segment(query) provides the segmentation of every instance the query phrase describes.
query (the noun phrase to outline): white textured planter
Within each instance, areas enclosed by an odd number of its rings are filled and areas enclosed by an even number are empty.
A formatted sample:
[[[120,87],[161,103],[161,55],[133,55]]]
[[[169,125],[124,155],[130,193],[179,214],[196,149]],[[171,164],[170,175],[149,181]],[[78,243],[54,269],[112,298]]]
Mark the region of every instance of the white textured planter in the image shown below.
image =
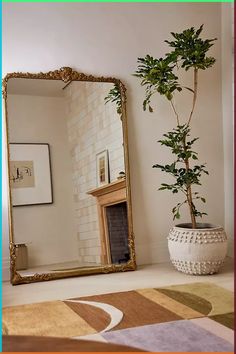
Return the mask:
[[[197,229],[192,229],[190,224],[179,224],[172,228],[168,236],[168,245],[171,261],[176,269],[182,272],[189,274],[200,275],[217,273],[224,261],[227,251],[227,236],[223,228],[219,226],[215,226],[211,224],[197,224]]]

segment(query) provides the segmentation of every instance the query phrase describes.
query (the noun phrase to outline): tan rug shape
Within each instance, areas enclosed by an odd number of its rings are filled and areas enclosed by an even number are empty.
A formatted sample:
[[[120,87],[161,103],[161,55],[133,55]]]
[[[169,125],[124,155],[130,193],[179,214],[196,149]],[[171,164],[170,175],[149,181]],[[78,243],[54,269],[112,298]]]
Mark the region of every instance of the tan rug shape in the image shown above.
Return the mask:
[[[8,334],[21,335],[53,336],[54,337],[72,337],[96,333],[96,331],[85,321],[80,317],[71,309],[61,301],[52,301],[46,302],[3,308],[3,314],[4,322],[8,330]]]
[[[190,319],[194,318],[203,317],[203,315],[199,312],[198,312],[191,308],[169,297],[155,289],[141,289],[136,291],[150,300],[154,301],[154,302],[159,304],[166,308],[175,313],[179,316],[185,319]]]

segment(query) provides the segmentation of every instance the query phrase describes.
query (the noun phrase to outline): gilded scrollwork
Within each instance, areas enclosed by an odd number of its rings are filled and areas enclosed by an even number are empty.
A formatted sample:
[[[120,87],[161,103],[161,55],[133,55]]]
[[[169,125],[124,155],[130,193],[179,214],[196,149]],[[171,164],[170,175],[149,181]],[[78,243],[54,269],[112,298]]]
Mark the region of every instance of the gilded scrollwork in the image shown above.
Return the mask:
[[[16,247],[14,243],[12,242],[11,241],[9,245],[10,257],[10,268],[11,280],[13,280],[13,278],[16,274]]]
[[[136,269],[136,261],[135,248],[134,237],[135,239],[133,232],[132,232],[129,238],[129,244],[130,252],[132,263],[135,267]]]
[[[126,170],[126,180],[128,212],[129,228],[129,234],[128,241],[130,252],[130,259],[127,263],[121,264],[112,264],[104,266],[65,271],[28,275],[20,275],[16,268],[16,246],[14,242],[13,227],[11,207],[9,213],[10,223],[10,260],[11,282],[13,285],[58,279],[68,277],[81,276],[91,274],[98,274],[136,270],[136,263],[132,217],[129,171],[128,146],[127,117],[126,119],[126,89],[124,84],[119,79],[111,77],[98,77],[78,72],[69,67],[63,67],[58,70],[46,72],[33,73],[25,72],[18,72],[8,73],[2,81],[2,93],[6,109],[5,108],[6,127],[8,126],[7,107],[7,91],[8,81],[14,78],[33,79],[56,80],[61,80],[65,83],[69,83],[72,81],[81,81],[100,82],[113,83],[119,86],[121,94],[121,107],[122,111],[120,116],[122,120],[124,143],[125,164]],[[6,135],[8,159],[8,165],[9,163],[9,144],[8,133],[6,130]],[[11,206],[11,195],[9,195],[9,205]]]
[[[34,79],[57,80],[61,80],[66,83],[73,81],[83,81],[116,83],[119,84],[123,98],[126,102],[125,90],[124,86],[119,79],[111,77],[98,77],[91,75],[87,75],[83,73],[78,72],[69,67],[63,67],[58,70],[53,71],[36,73],[22,72],[18,72],[8,73],[4,78],[2,82],[2,86],[3,98],[7,98],[7,84],[9,79],[16,78]]]

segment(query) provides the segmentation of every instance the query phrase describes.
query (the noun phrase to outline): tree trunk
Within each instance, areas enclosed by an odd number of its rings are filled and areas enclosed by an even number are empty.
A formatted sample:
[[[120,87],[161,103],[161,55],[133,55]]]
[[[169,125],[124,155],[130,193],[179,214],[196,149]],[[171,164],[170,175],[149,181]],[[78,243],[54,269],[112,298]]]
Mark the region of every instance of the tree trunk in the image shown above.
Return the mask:
[[[187,199],[189,207],[191,219],[192,227],[194,229],[196,229],[196,218],[193,212],[193,208],[192,195],[191,186],[190,186],[187,191]]]
[[[187,200],[189,207],[190,214],[191,218],[192,228],[195,229],[196,227],[196,218],[194,214],[194,210],[193,206],[192,195],[191,185],[187,187]],[[184,163],[185,161],[186,171],[187,173],[189,170],[189,158],[185,158]],[[187,152],[186,142],[184,138],[183,143],[184,151]]]

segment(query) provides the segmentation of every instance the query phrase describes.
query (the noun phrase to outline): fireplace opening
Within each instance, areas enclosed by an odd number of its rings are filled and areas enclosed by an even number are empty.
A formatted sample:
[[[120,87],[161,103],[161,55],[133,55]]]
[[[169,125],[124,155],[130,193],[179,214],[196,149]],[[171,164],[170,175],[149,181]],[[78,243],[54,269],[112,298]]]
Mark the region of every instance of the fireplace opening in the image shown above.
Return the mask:
[[[109,239],[111,259],[112,263],[115,264],[125,263],[130,260],[130,257],[128,243],[128,224],[127,209],[127,205],[125,201],[120,203],[105,207],[106,213],[107,227]]]

